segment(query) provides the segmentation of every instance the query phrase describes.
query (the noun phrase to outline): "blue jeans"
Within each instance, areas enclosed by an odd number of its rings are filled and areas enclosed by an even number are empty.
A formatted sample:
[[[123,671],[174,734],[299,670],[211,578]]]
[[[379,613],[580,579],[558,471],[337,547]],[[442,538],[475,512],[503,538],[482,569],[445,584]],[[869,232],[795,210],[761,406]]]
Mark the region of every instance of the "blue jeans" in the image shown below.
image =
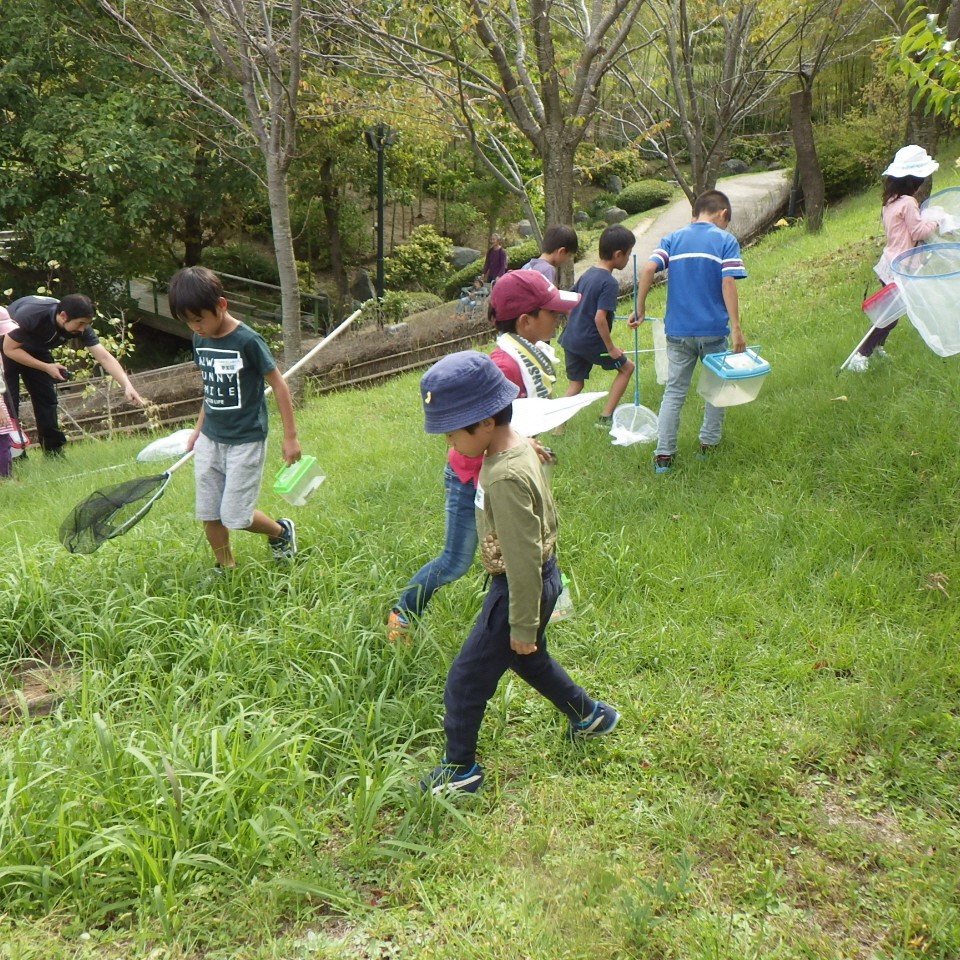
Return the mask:
[[[478,543],[474,503],[477,490],[473,483],[462,483],[449,463],[444,470],[445,504],[445,540],[442,552],[422,567],[413,577],[396,605],[401,613],[420,616],[437,589],[462,577],[470,569]]]
[[[697,362],[707,355],[724,352],[727,348],[727,337],[679,337],[667,336],[667,353],[669,364],[669,372],[658,418],[659,437],[655,456],[671,456],[677,453],[677,438],[681,413]],[[725,411],[706,402],[703,421],[700,431],[700,443],[707,446],[713,446],[720,442]]]
[[[509,588],[506,575],[494,576],[479,616],[449,671],[444,692],[446,749],[446,762],[471,767],[475,761],[478,734],[486,707],[504,673],[511,670],[560,710],[569,720],[576,722],[590,715],[596,704],[587,694],[548,653],[546,631],[550,617],[562,588],[561,578],[555,558],[550,558],[542,569],[542,591],[536,653],[519,656],[510,647]]]

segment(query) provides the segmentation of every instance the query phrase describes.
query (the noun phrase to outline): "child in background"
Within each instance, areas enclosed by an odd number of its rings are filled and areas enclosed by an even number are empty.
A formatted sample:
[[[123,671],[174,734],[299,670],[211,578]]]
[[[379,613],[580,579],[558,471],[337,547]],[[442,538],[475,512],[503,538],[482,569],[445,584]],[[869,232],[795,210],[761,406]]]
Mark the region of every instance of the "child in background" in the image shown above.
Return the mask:
[[[614,344],[611,334],[620,289],[612,271],[626,266],[635,243],[633,231],[620,225],[606,227],[599,240],[599,265],[591,267],[583,273],[574,285],[574,290],[582,296],[581,302],[573,311],[559,341],[564,348],[566,371],[569,382],[565,397],[580,394],[593,366],[618,371],[596,425],[608,429],[612,424],[612,416],[629,383],[635,367],[620,348]]]
[[[14,438],[18,431],[13,419],[13,414],[7,402],[7,388],[3,373],[0,367],[0,478],[9,477],[12,471],[13,448]],[[4,307],[0,307],[0,338],[16,328],[16,324],[11,320],[8,312]]]
[[[186,447],[194,451],[197,519],[201,519],[219,571],[236,566],[230,543],[230,530],[243,530],[267,536],[275,561],[291,560],[297,549],[294,523],[287,518],[271,519],[256,508],[266,456],[268,421],[264,381],[272,387],[283,423],[283,460],[289,465],[302,458],[295,424],[291,394],[265,342],[257,333],[230,315],[220,280],[210,269],[190,266],[177,272],[169,282],[168,298],[172,315],[186,323],[193,332],[194,358],[203,378],[204,399],[197,425]]]
[[[916,195],[939,166],[921,146],[910,145],[898,150],[892,163],[884,172],[884,185],[882,201],[882,219],[886,236],[886,245],[874,270],[883,285],[893,282],[892,263],[896,256],[917,246],[937,230],[937,222],[922,219]],[[869,358],[874,352],[881,357],[887,357],[884,345],[889,334],[897,324],[896,320],[886,326],[874,329],[847,365],[847,369],[854,372],[865,372],[869,365]]]
[[[506,251],[503,247],[501,237],[497,234],[492,234],[490,240],[490,246],[487,252],[481,277],[483,283],[493,284],[507,271],[508,263],[508,256]]]
[[[555,378],[552,353],[545,352],[543,341],[553,336],[560,313],[565,312],[579,301],[579,295],[560,291],[538,273],[513,271],[504,275],[492,290],[490,304],[500,336],[492,358],[519,390],[518,396],[549,396]],[[422,567],[414,576],[388,615],[387,640],[394,642],[405,637],[413,619],[421,616],[436,590],[462,577],[471,567],[478,542],[474,504],[483,457],[464,455],[451,446],[444,474],[446,505],[445,540],[441,553]],[[541,460],[549,459],[551,454],[534,441],[530,441]]]
[[[465,317],[474,308],[485,291],[485,286],[481,277],[477,276],[469,288],[462,288],[462,294],[455,312],[455,316],[459,318]]]
[[[712,190],[697,196],[693,208],[694,222],[664,238],[645,264],[638,281],[637,314],[630,317],[629,326],[637,327],[645,315],[645,300],[657,272],[669,268],[665,322],[669,371],[658,419],[658,440],[654,464],[656,473],[669,473],[676,453],[680,415],[696,365],[705,355],[724,352],[730,334],[733,352],[744,352],[745,342],[740,325],[736,280],[746,277],[738,242],[727,230],[732,215],[729,199],[721,191]],[[706,403],[700,434],[700,455],[704,456],[720,442],[725,409]]]
[[[549,656],[545,631],[562,585],[554,553],[557,539],[556,510],[545,472],[532,446],[511,428],[512,404],[519,388],[507,380],[489,357],[471,350],[448,355],[428,370],[420,384],[427,434],[446,434],[448,443],[462,455],[484,458],[475,499],[483,565],[491,575],[491,585],[476,622],[449,671],[444,693],[446,749],[442,762],[422,778],[420,785],[425,792],[477,792],[485,775],[476,760],[477,740],[485,709],[505,671],[511,670],[554,704],[569,719],[568,736],[574,740],[610,733],[620,720],[617,710],[592,698]]]
[[[557,270],[579,251],[579,241],[575,230],[571,227],[563,225],[555,225],[547,229],[543,236],[540,255],[530,260],[521,269],[525,271],[535,271],[542,274],[553,284],[557,284]]]

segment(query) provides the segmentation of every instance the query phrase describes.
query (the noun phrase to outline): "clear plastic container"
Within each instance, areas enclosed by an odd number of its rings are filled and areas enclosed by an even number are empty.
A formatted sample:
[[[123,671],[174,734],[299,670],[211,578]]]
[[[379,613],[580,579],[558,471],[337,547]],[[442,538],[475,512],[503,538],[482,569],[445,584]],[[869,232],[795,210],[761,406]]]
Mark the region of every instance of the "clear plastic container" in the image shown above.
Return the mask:
[[[558,598],[550,618],[551,623],[571,618],[574,614],[574,607],[572,598],[569,588],[569,581],[566,575],[561,574],[562,590]]]
[[[278,471],[273,487],[274,491],[290,504],[296,506],[303,506],[310,495],[323,483],[326,478],[313,456],[303,456],[300,460],[293,464],[285,466]]]
[[[771,366],[751,348],[741,353],[726,352],[704,356],[697,392],[709,403],[717,407],[733,406],[749,402],[757,397]]]

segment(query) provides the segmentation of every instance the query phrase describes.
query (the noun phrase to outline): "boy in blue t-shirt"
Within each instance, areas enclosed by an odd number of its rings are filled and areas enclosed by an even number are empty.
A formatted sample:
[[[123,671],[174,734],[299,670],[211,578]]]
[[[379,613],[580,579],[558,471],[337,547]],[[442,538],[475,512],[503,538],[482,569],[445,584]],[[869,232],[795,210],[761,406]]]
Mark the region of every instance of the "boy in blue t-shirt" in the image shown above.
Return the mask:
[[[669,473],[676,453],[680,415],[696,365],[705,355],[724,352],[730,335],[732,352],[743,352],[746,346],[740,323],[736,280],[747,277],[737,240],[727,229],[731,219],[731,207],[727,195],[712,189],[696,197],[693,208],[693,222],[663,239],[642,270],[638,284],[637,314],[628,321],[633,328],[645,314],[645,300],[657,272],[669,268],[665,326],[669,371],[658,419],[658,440],[654,464],[656,473]],[[700,456],[704,457],[720,442],[725,410],[706,403],[700,434]]]
[[[274,560],[287,562],[297,553],[294,522],[285,518],[274,520],[256,508],[265,461],[268,423],[264,381],[273,389],[283,424],[282,458],[289,465],[302,458],[290,392],[261,336],[229,314],[220,279],[208,268],[193,266],[178,271],[169,282],[168,299],[172,315],[186,323],[193,332],[194,359],[202,374],[204,397],[199,419],[186,447],[194,452],[197,519],[201,519],[219,571],[236,566],[230,543],[230,530],[244,530],[268,537]]]
[[[620,348],[614,344],[611,334],[619,293],[619,286],[611,271],[626,267],[635,242],[633,231],[619,224],[605,228],[599,239],[599,264],[586,270],[574,285],[574,292],[581,294],[581,301],[570,314],[568,322],[558,341],[565,350],[566,373],[569,383],[565,397],[580,394],[593,366],[618,371],[596,426],[610,428],[613,413],[628,386],[635,367]]]

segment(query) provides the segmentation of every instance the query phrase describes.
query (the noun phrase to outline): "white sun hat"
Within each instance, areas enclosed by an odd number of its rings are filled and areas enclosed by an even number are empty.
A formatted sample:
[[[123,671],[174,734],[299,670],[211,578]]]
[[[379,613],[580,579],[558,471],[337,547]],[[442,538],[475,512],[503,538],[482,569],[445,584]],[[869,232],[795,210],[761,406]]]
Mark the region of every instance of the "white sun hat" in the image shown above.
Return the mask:
[[[932,175],[939,167],[939,163],[929,156],[925,149],[917,145],[908,145],[898,150],[893,161],[883,173],[882,176],[901,177],[912,176],[922,178]]]

